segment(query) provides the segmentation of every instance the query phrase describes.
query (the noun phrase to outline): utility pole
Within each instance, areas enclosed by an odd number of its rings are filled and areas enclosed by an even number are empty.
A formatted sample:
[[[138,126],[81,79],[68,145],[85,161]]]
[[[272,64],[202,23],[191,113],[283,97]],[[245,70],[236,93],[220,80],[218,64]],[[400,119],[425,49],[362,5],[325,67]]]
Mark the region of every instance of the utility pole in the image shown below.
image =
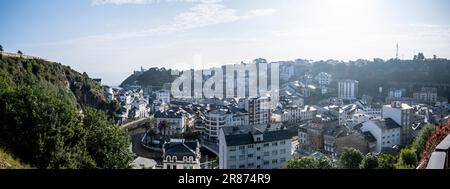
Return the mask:
[[[399,48],[398,42],[397,41],[396,48],[396,60],[400,59],[399,58],[398,54]]]

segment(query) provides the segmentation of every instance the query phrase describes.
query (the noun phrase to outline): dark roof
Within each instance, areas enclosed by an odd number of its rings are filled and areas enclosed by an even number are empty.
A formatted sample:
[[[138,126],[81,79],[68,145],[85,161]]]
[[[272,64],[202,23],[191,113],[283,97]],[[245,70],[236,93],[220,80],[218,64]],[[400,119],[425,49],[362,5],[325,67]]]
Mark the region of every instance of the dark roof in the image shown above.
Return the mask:
[[[165,143],[163,147],[164,149],[164,156],[176,156],[178,160],[180,160],[185,156],[191,156],[195,159],[197,157],[196,154],[196,150],[198,146],[198,142],[196,141],[188,141],[176,142],[170,141],[172,142]]]
[[[329,128],[324,131],[324,135],[336,137],[340,137],[344,136],[348,134],[348,132],[345,126],[337,126]]]
[[[371,142],[375,142],[376,140],[376,138],[368,131],[364,132],[363,131],[364,136],[367,141],[371,143]]]
[[[282,140],[286,140],[291,138],[287,130],[281,130],[267,131],[267,130],[263,132],[256,129],[253,131],[246,129],[248,130],[241,130],[240,131],[238,127],[224,127],[223,130],[224,133],[227,146],[236,146],[249,144],[260,143],[270,142]],[[259,134],[263,134],[263,140],[258,142],[254,141],[253,136]]]
[[[390,118],[386,118],[382,120],[374,120],[373,122],[379,127],[384,130],[386,129],[390,130],[389,129],[401,128],[401,126],[395,122],[395,121]]]
[[[159,111],[155,113],[154,117],[157,118],[182,118],[182,113],[178,111],[176,112],[172,110],[168,110],[170,111],[165,111],[163,112]]]

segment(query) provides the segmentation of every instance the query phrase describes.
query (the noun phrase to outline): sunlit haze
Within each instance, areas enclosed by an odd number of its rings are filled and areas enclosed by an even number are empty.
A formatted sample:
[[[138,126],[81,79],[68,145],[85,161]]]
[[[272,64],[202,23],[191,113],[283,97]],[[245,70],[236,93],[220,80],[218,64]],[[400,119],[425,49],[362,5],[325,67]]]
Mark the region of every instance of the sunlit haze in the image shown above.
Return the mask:
[[[341,60],[371,59],[376,58],[389,59],[395,57],[396,44],[399,43],[399,58],[410,59],[418,52],[424,52],[425,56],[450,57],[450,31],[449,14],[450,0],[399,0],[395,1],[381,0],[254,0],[243,1],[223,0],[69,0],[15,0],[0,2],[0,42],[6,51],[15,52],[20,49],[26,54],[37,56],[68,65],[93,77],[102,77],[107,84],[117,85],[134,70],[143,67],[162,67],[182,69],[189,68],[197,54],[203,58],[203,67],[208,67],[231,63],[248,62],[260,57],[272,61],[293,60],[299,58],[318,60],[336,59]]]

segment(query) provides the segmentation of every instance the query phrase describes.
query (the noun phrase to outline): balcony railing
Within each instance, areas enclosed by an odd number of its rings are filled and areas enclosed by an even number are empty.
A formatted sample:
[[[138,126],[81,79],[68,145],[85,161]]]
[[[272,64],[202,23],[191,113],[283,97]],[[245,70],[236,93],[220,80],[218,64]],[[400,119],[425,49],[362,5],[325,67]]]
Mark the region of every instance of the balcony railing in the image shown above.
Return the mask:
[[[445,139],[438,144],[434,152],[432,153],[428,163],[426,169],[450,169],[450,164],[449,166],[450,160],[450,133]]]

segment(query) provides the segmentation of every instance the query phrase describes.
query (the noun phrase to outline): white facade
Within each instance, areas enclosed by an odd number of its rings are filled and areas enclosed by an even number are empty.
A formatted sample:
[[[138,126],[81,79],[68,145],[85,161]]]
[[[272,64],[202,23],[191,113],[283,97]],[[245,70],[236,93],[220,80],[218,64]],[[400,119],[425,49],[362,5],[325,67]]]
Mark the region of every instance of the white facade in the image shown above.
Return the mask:
[[[332,75],[325,72],[322,72],[318,74],[315,78],[316,80],[319,84],[319,85],[323,86],[324,85],[330,85],[330,84],[332,80]]]
[[[179,112],[172,112],[168,111],[163,113],[159,112],[158,111],[155,115],[156,124],[159,133],[165,133],[165,134],[170,136],[171,135],[184,133],[186,128],[186,119],[185,115]],[[170,124],[170,128],[169,128],[164,131],[159,129],[159,126],[164,120]]]
[[[156,100],[158,100],[162,102],[163,103],[170,104],[170,91],[166,90],[162,90],[155,92],[156,94]]]
[[[382,117],[385,118],[390,118],[392,119],[398,124],[402,127],[401,136],[402,134],[402,140],[401,144],[403,145],[407,145],[411,142],[412,138],[412,112],[413,108],[407,104],[396,101],[394,101],[389,105],[384,105],[382,111]]]
[[[198,142],[196,141],[194,142],[192,141],[188,143],[197,143],[196,145],[188,144],[187,145],[184,139],[170,139],[172,140],[168,143],[164,144],[163,149],[163,169],[200,169],[200,161],[201,157],[200,150],[200,146]],[[178,145],[182,147],[180,148],[185,148],[189,151],[191,151],[191,154],[187,154],[183,151],[179,153],[177,151],[170,148],[170,145]],[[191,149],[191,147],[193,148],[195,149]]]
[[[208,112],[205,116],[205,127],[203,133],[203,134],[207,139],[214,140],[218,139],[219,133],[220,128],[221,128],[230,124],[231,122],[231,115],[226,112],[226,110],[215,110]]]
[[[312,120],[317,113],[317,109],[311,106],[306,106],[304,107],[288,108],[284,110],[283,114],[281,116],[281,121],[284,122],[294,123],[298,123],[303,121]]]
[[[344,80],[338,82],[338,97],[342,99],[351,100],[353,100],[357,98],[358,94],[358,86],[359,82],[355,80]]]
[[[390,148],[396,145],[400,145],[400,138],[401,138],[400,134],[401,128],[399,127],[392,127],[394,128],[379,126],[387,123],[381,123],[381,124],[378,122],[386,122],[386,120],[369,120],[371,121],[364,122],[362,128],[361,126],[361,130],[364,132],[368,131],[369,132],[375,137],[377,144],[374,150],[376,150],[373,152],[381,152],[382,147],[388,147]]]
[[[236,145],[228,144],[224,136],[228,137],[235,134],[226,134],[221,128],[219,139],[219,169],[276,169],[281,168],[292,158],[291,147],[291,141],[287,131],[265,131],[268,132],[286,132],[286,137],[283,137],[278,140],[267,140],[266,138],[272,138],[265,134],[259,133],[253,133],[243,132],[242,135],[251,135],[252,140],[247,142],[241,143],[238,141],[232,141],[240,144]]]
[[[256,98],[246,99],[245,102],[244,106],[246,111],[248,111],[249,115],[249,124],[253,125],[266,124],[270,123],[271,117],[271,99],[267,97],[259,97],[261,98]]]

